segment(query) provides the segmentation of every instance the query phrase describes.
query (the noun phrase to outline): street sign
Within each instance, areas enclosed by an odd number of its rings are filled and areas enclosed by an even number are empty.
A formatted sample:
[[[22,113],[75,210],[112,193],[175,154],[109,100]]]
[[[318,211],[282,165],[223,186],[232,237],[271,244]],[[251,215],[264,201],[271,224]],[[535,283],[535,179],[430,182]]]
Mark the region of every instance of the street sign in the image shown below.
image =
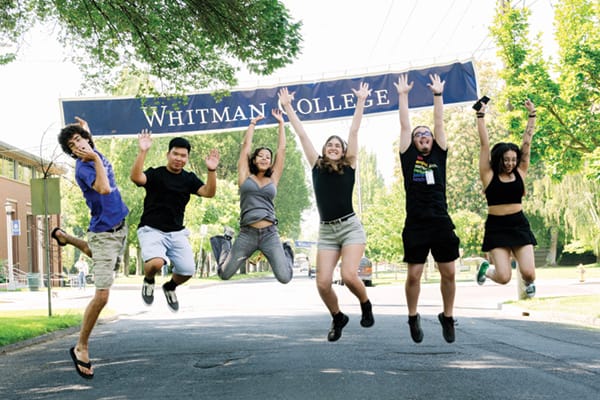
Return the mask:
[[[11,221],[12,231],[12,236],[20,236],[20,220],[13,220]]]
[[[310,248],[318,243],[315,242],[309,241],[295,241],[295,247],[300,248]]]

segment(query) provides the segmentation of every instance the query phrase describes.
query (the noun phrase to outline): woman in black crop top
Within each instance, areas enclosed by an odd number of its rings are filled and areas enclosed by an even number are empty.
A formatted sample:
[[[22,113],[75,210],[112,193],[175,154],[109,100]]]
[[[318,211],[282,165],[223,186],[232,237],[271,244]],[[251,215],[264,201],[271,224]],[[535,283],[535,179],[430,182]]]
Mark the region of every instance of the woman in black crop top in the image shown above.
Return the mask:
[[[482,286],[487,277],[500,284],[507,284],[511,278],[511,255],[518,263],[519,269],[525,283],[525,294],[530,298],[535,295],[535,279],[534,246],[537,242],[530,228],[529,222],[523,213],[521,200],[525,192],[525,181],[530,160],[530,146],[534,131],[536,113],[534,104],[528,99],[524,105],[528,112],[528,119],[521,148],[512,143],[498,143],[490,150],[489,139],[484,117],[487,104],[483,104],[477,115],[477,125],[481,145],[479,167],[480,176],[488,205],[488,215],[485,225],[485,233],[481,251],[488,252],[495,265],[493,267],[485,260],[479,267],[476,280]]]
[[[341,337],[343,328],[350,319],[340,311],[336,294],[332,287],[333,275],[336,265],[341,256],[341,274],[343,282],[361,302],[362,318],[360,322],[363,327],[371,327],[374,323],[371,305],[364,284],[358,276],[358,267],[366,246],[366,236],[362,225],[356,216],[352,207],[352,194],[354,183],[358,145],[358,132],[366,100],[371,91],[368,84],[362,82],[358,90],[352,89],[356,98],[356,105],[347,144],[339,137],[334,135],[327,139],[320,156],[309,139],[292,105],[295,92],[289,93],[287,88],[281,89],[278,94],[280,103],[286,112],[290,122],[299,138],[306,157],[312,169],[313,181],[317,205],[321,220],[317,256],[317,273],[316,277],[318,292],[333,318],[328,337],[328,341],[336,341]]]

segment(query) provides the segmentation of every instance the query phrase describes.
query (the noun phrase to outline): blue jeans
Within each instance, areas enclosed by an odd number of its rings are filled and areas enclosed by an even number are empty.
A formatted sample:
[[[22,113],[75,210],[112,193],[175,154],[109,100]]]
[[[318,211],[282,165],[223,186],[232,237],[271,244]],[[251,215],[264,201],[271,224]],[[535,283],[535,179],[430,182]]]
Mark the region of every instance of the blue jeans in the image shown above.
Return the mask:
[[[226,280],[230,278],[245,264],[247,259],[258,249],[265,255],[271,266],[274,274],[277,280],[282,283],[287,283],[292,279],[293,273],[293,261],[286,256],[275,224],[264,228],[256,228],[249,226],[240,227],[240,233],[230,250],[227,243],[223,243],[219,257],[218,264],[221,271],[220,278]]]

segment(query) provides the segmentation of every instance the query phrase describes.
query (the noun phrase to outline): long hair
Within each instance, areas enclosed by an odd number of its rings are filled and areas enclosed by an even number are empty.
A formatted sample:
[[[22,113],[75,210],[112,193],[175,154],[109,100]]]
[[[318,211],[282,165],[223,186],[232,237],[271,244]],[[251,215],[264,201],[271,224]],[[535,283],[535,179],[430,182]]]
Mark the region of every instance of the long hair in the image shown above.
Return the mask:
[[[517,156],[517,166],[520,164],[522,153],[520,149],[516,144],[508,142],[501,142],[494,145],[491,150],[490,164],[492,169],[495,174],[501,173],[503,169],[503,155],[508,151],[514,151]]]
[[[270,148],[266,147],[262,146],[264,147],[260,147],[256,148],[252,154],[252,155],[248,160],[250,173],[255,175],[259,172],[258,168],[254,162],[255,159],[258,155],[261,150],[268,150],[271,156],[271,164],[267,170],[265,171],[264,176],[269,177],[272,175],[273,171],[272,172],[273,158],[273,152]]]
[[[64,153],[75,159],[77,159],[68,145],[69,140],[75,135],[78,134],[84,139],[88,140],[92,149],[96,148],[95,147],[91,134],[86,130],[82,128],[79,124],[69,124],[63,128],[60,132],[58,136],[58,141]]]
[[[350,166],[354,160],[354,157],[346,157],[347,143],[342,138],[337,135],[331,135],[325,142],[322,148],[322,155],[318,159],[316,165],[319,168],[326,168],[330,172],[335,172],[339,174],[343,174],[343,168],[346,166]],[[332,160],[328,158],[325,154],[326,145],[332,140],[336,139],[342,144],[343,156],[338,160]]]

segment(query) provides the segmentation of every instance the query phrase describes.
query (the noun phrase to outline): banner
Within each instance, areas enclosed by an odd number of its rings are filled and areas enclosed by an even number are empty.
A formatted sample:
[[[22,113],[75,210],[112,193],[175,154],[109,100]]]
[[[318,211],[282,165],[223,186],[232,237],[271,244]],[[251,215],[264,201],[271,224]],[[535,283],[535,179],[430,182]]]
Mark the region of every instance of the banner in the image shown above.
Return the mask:
[[[217,102],[209,92],[189,95],[182,99],[173,99],[164,97],[148,98],[64,99],[60,100],[63,124],[74,122],[77,115],[87,121],[94,135],[130,135],[139,133],[143,129],[148,129],[154,134],[176,134],[209,133],[228,130],[245,129],[251,119],[261,114],[265,115],[264,125],[276,124],[270,110],[278,107],[278,89],[287,86],[290,92],[295,92],[294,108],[303,122],[349,117],[354,113],[356,99],[351,88],[358,89],[360,82],[367,82],[372,90],[365,106],[365,115],[398,111],[398,95],[394,85],[400,74],[408,73],[408,82],[414,81],[414,85],[409,94],[409,108],[418,108],[432,106],[433,96],[427,85],[431,82],[428,75],[437,73],[445,82],[444,103],[449,104],[476,101],[478,97],[476,75],[472,61],[413,70],[306,83],[300,83],[248,90],[236,90]]]

